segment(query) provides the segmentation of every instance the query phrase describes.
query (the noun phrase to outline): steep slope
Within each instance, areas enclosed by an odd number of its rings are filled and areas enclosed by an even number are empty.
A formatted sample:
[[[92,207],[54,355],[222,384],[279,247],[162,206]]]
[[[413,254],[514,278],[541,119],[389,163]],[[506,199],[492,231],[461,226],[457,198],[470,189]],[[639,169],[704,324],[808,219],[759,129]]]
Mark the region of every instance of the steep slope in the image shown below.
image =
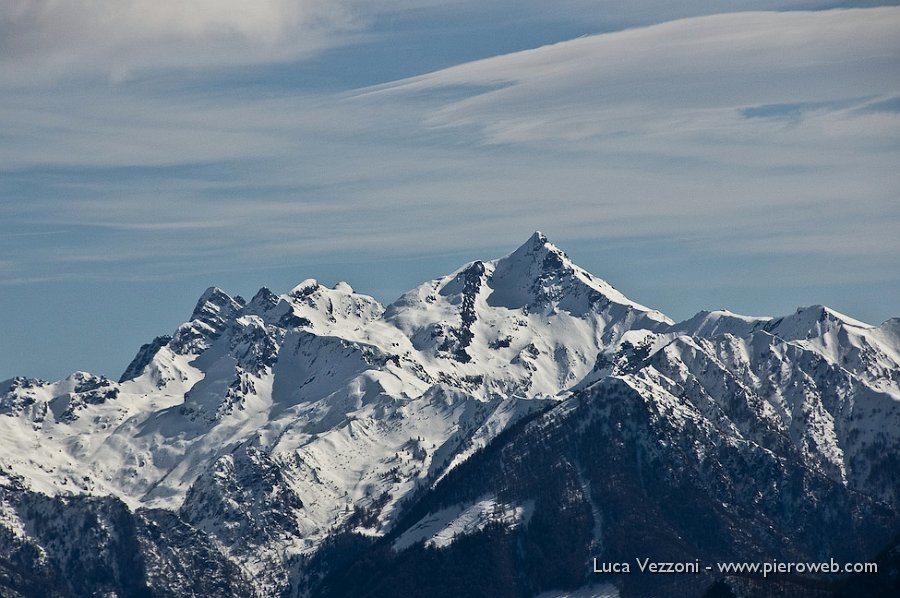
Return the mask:
[[[187,525],[168,511],[143,509],[133,512],[115,497],[53,497],[28,491],[7,483],[0,485],[0,555],[0,595],[7,596],[213,596],[248,596],[254,594],[253,586],[237,565],[228,559],[201,533]]]
[[[238,561],[259,550],[265,555],[257,571],[271,587],[286,587],[284,559],[313,550],[336,527],[348,522],[374,535],[390,523],[403,496],[440,478],[516,420],[559,398],[590,371],[597,355],[633,328],[657,329],[672,323],[659,313],[640,306],[581,269],[538,232],[510,256],[490,262],[477,262],[411,291],[387,309],[343,282],[330,289],[310,278],[282,296],[263,288],[249,302],[213,287],[202,293],[188,323],[142,347],[118,383],[82,373],[52,384],[22,379],[6,382],[0,402],[0,430],[16,441],[0,453],[0,464],[21,476],[29,489],[53,495],[84,492],[119,497],[132,508],[144,506],[177,510],[185,520],[217,537]],[[269,506],[247,510],[232,507],[248,502]],[[265,516],[277,507],[285,513],[272,521]]]
[[[817,353],[830,363],[850,371],[875,388],[900,399],[900,319],[893,318],[876,327],[859,321],[824,306],[799,307],[793,315],[777,318],[764,318],[741,316],[727,311],[701,312],[689,320],[673,325],[669,330],[676,333],[705,338],[712,338],[728,334],[739,337],[746,337],[755,332],[764,331],[792,344]]]
[[[502,259],[486,262],[476,261],[445,277],[426,283],[407,293],[385,311],[385,320],[400,329],[425,359],[461,379],[477,381],[474,391],[486,396],[553,396],[577,383],[591,368],[598,352],[616,345],[626,332],[633,329],[659,330],[672,323],[660,313],[630,301],[608,284],[573,264],[566,254],[551,244],[539,231],[512,254]]]
[[[561,595],[580,587],[595,586],[583,594],[700,596],[717,579],[716,562],[810,562],[822,560],[864,561],[893,538],[900,525],[897,511],[869,496],[848,490],[843,483],[810,466],[806,455],[787,441],[768,448],[741,434],[736,423],[720,412],[712,413],[703,399],[648,388],[629,374],[609,377],[580,392],[452,472],[433,489],[422,493],[386,539],[358,549],[346,565],[333,568],[316,587],[315,596],[392,596],[399,586],[404,596],[508,596]],[[663,563],[699,563],[696,575],[640,574],[636,558]],[[629,563],[628,574],[594,574],[592,559],[602,563]],[[459,523],[461,513],[483,523],[466,526]]]
[[[161,568],[187,567],[176,559],[208,558],[237,567],[231,584],[249,583],[259,596],[319,587],[316,563],[333,554],[332,539],[352,534],[375,539],[391,534],[391,551],[454,550],[455,539],[487,534],[501,542],[548,527],[559,505],[572,504],[574,545],[548,553],[546,577],[511,587],[519,595],[581,583],[574,572],[585,545],[597,549],[603,514],[591,487],[606,484],[581,456],[568,454],[574,445],[637,470],[614,475],[653,479],[655,486],[609,488],[600,502],[647,501],[675,535],[691,532],[664,507],[668,470],[682,473],[709,492],[689,497],[698,516],[708,508],[723,518],[716,528],[747,554],[760,555],[776,545],[773,537],[750,531],[725,511],[751,497],[775,488],[775,501],[747,522],[787,530],[788,520],[830,531],[818,540],[831,547],[838,537],[859,554],[871,546],[860,538],[868,528],[855,518],[839,526],[809,513],[815,503],[867,513],[890,528],[900,500],[896,476],[900,461],[900,319],[873,327],[818,305],[783,318],[753,318],[725,312],[703,312],[680,324],[631,300],[575,264],[538,232],[506,258],[474,262],[412,290],[387,307],[341,283],[329,288],[310,278],[282,295],[262,287],[249,302],[212,286],[200,298],[188,322],[142,346],[118,382],[81,372],[54,383],[18,378],[0,383],[0,469],[9,507],[0,514],[0,529],[24,531],[18,536],[55,571],[78,565],[67,551],[49,551],[37,527],[22,524],[21,505],[44,497],[62,520],[93,502],[68,498],[91,496],[127,511],[139,530],[147,517],[165,517],[180,540],[161,539],[147,555],[173,550]],[[565,464],[540,453],[553,432],[522,435],[504,468],[535,492],[497,492],[510,480],[485,474],[483,489],[455,500],[426,498],[461,467],[486,460],[483,447],[529,420],[574,422],[582,417],[571,439],[558,438]],[[633,434],[619,440],[622,456],[594,446],[618,437],[602,406],[611,401],[629,405],[614,411]],[[182,541],[214,547],[215,555],[166,546]],[[809,555],[816,531],[784,552]],[[436,509],[409,519],[413,496],[421,506],[438,499]],[[19,585],[27,583],[14,562],[0,562]],[[713,554],[705,538],[682,548]],[[569,490],[539,496],[543,483]],[[50,588],[63,594],[74,589],[57,583]],[[576,442],[586,425],[594,434]],[[90,520],[105,529],[105,515]]]

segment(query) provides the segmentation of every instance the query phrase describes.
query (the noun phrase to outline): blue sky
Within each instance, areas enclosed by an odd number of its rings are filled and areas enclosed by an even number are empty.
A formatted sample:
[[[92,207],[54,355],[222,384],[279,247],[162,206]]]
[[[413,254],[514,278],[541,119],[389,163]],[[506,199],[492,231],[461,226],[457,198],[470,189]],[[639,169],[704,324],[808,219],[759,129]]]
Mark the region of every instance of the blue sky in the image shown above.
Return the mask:
[[[309,0],[84,1],[76,3],[22,0],[0,6],[0,380],[18,374],[57,379],[78,368],[117,377],[142,343],[172,330],[188,316],[198,295],[210,284],[247,297],[263,284],[279,292],[310,276],[331,284],[343,280],[383,301],[472,259],[503,256],[541,229],[580,264],[637,300],[681,320],[702,309],[723,308],[755,315],[779,315],[818,302],[875,324],[900,313],[900,7],[869,2],[605,1],[518,2]]]

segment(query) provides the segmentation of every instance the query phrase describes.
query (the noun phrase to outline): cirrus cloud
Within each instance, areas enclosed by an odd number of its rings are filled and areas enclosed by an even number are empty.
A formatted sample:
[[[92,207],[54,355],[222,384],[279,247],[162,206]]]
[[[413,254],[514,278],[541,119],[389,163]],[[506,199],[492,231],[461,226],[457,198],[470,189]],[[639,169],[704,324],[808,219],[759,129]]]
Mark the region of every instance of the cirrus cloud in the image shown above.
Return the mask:
[[[361,23],[345,3],[322,0],[150,0],[80,0],[74,3],[51,0],[11,0],[0,5],[0,62],[14,83],[29,84],[38,79],[52,80],[65,75],[93,74],[99,70],[117,79],[126,76],[134,69],[149,68],[218,66],[293,59],[331,45],[336,35],[361,29]]]

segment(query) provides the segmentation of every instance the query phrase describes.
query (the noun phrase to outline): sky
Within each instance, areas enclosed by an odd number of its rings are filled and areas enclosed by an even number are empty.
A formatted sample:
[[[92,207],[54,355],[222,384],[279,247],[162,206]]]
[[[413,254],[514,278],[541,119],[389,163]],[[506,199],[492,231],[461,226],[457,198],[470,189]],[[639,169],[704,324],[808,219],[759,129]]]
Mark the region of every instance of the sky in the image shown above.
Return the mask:
[[[203,289],[213,285],[249,298],[262,285],[282,293],[310,276],[330,285],[342,280],[386,303],[420,282],[451,272],[468,261],[505,256],[539,229],[582,266],[636,300],[681,321],[702,309],[726,309],[751,315],[786,315],[799,306],[822,304],[876,325],[900,314],[900,10],[896,3],[795,1],[533,0],[365,0],[79,0],[13,0],[0,4],[0,380],[19,375],[55,380],[81,369],[117,378],[142,344],[186,321]]]

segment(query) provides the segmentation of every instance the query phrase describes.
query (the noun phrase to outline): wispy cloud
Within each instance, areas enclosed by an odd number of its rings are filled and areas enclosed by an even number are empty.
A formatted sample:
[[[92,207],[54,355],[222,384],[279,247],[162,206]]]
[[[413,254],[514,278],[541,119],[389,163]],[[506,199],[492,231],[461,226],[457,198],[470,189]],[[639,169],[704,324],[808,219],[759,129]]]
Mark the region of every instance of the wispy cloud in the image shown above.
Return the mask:
[[[890,109],[900,89],[900,8],[816,12],[742,13],[693,18],[650,27],[588,37],[520,53],[483,60],[361,91],[358,101],[411,101],[423,106],[420,123],[437,134],[454,133],[481,142],[497,154],[515,153],[522,172],[499,171],[510,177],[509,188],[519,187],[515,202],[526,202],[540,192],[554,198],[534,211],[569,231],[588,229],[595,234],[658,234],[667,226],[675,230],[779,230],[779,238],[766,241],[772,249],[878,255],[896,252],[900,211],[895,199],[900,187],[894,164],[900,160],[900,118]],[[454,90],[453,98],[442,96],[444,90]],[[497,180],[483,188],[497,190]]]
[[[114,78],[126,77],[134,68],[193,67],[255,63],[260,61],[293,59],[329,46],[336,34],[356,30],[359,26],[345,3],[322,0],[258,0],[251,2],[236,0],[81,0],[77,2],[58,2],[51,0],[20,0],[4,3],[0,9],[0,53],[7,77],[21,84],[33,82],[35,77],[48,78],[101,71]]]
[[[490,237],[493,245],[513,243],[531,228],[557,230],[574,239],[599,235],[658,234],[664,231],[767,227],[775,209],[794,225],[793,235],[811,234],[842,217],[840,206],[849,205],[875,221],[896,215],[898,114],[883,108],[898,96],[900,9],[883,9],[788,13],[741,13],[703,17],[590,37],[476,62],[374,88],[343,94],[220,94],[183,88],[151,95],[140,85],[71,90],[65,94],[8,93],[0,113],[6,143],[0,143],[6,182],[0,213],[22,221],[128,230],[150,236],[197,232],[169,242],[201,244],[224,229],[257,257],[276,249],[302,254],[336,248],[394,251],[431,245],[444,250]],[[270,240],[288,236],[287,245]]]
[[[840,107],[842,101],[896,93],[900,64],[897,36],[900,31],[900,9],[883,9],[780,13],[737,13],[682,20],[655,26],[583,38],[533,50],[474,62],[372,89],[371,92],[407,93],[450,88],[488,89],[445,105],[433,112],[427,123],[436,126],[480,126],[489,142],[508,142],[547,139],[575,140],[600,136],[617,137],[627,134],[662,134],[721,125],[716,111],[737,109],[750,116],[762,110]]]
[[[27,88],[61,80],[76,81],[86,76],[119,82],[141,72],[160,72],[170,69],[218,68],[306,60],[327,49],[354,44],[370,44],[372,40],[401,33],[400,29],[443,30],[464,24],[464,29],[480,28],[486,31],[505,22],[522,33],[565,23],[585,33],[608,31],[723,11],[817,9],[845,5],[869,6],[878,0],[835,1],[831,0],[732,0],[727,3],[696,0],[677,2],[646,0],[624,3],[614,0],[558,0],[548,12],[544,0],[497,0],[487,3],[474,0],[193,0],[80,0],[74,3],[51,0],[11,0],[0,5],[0,84]]]

